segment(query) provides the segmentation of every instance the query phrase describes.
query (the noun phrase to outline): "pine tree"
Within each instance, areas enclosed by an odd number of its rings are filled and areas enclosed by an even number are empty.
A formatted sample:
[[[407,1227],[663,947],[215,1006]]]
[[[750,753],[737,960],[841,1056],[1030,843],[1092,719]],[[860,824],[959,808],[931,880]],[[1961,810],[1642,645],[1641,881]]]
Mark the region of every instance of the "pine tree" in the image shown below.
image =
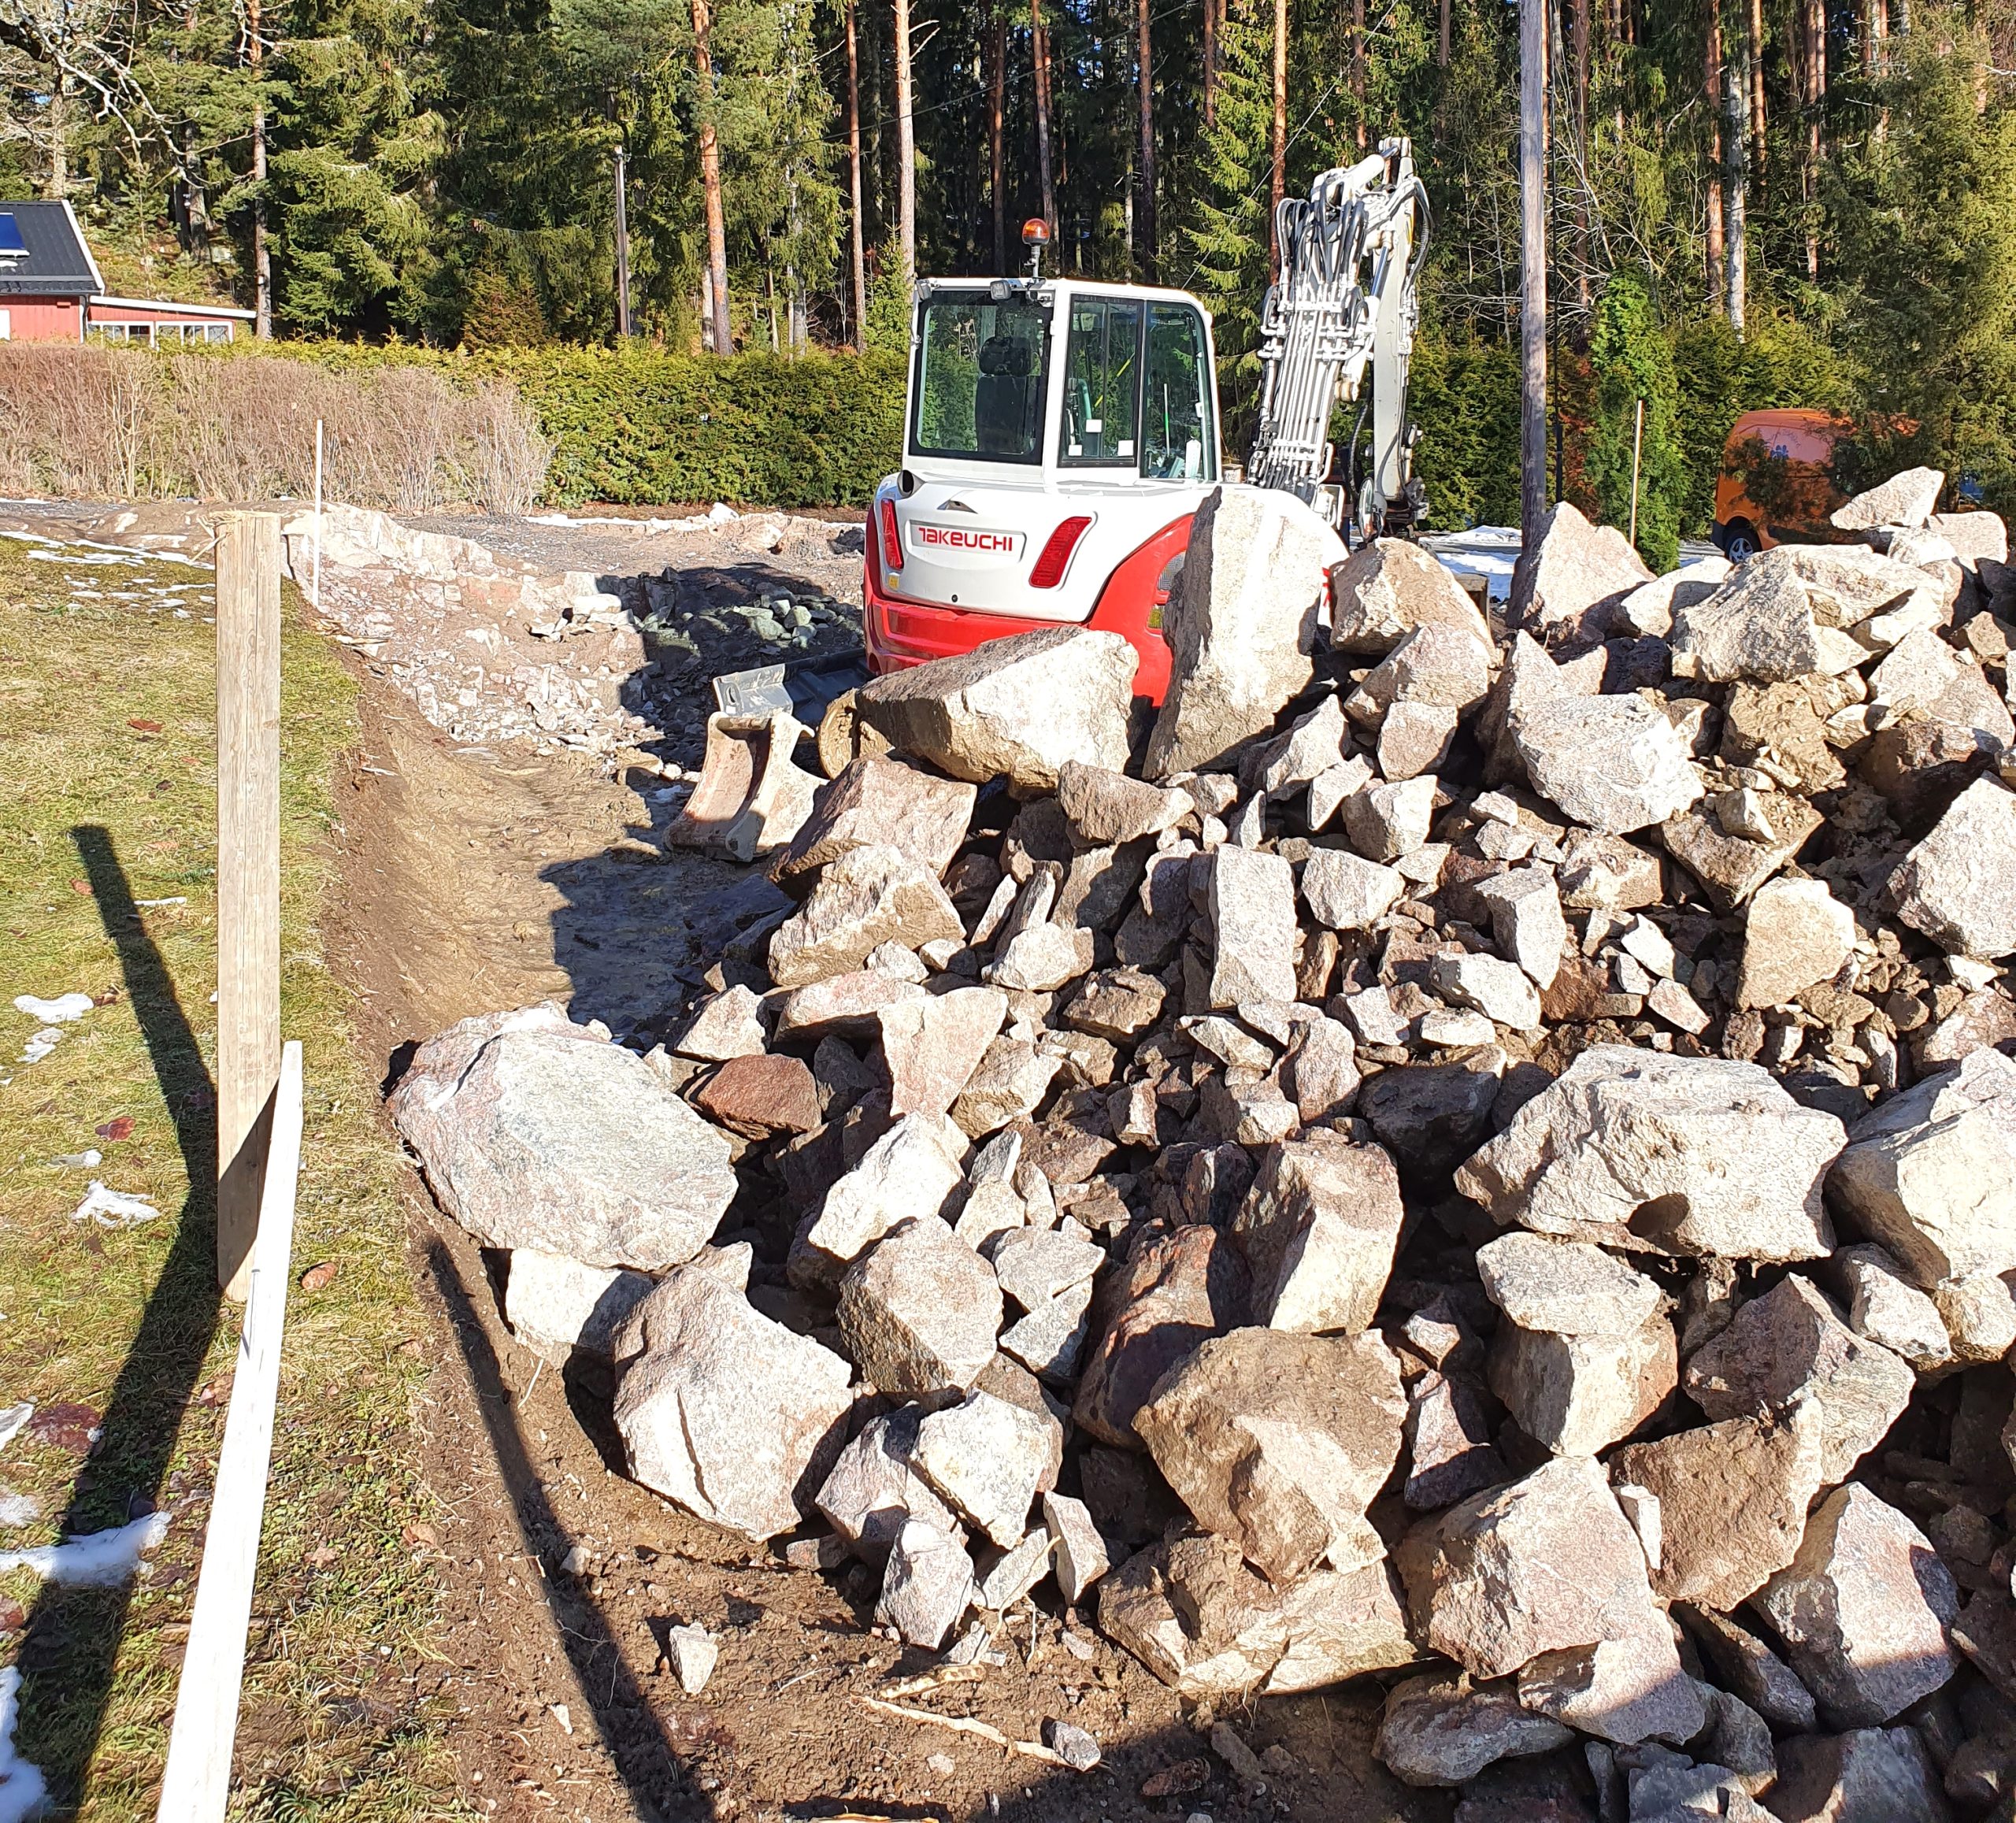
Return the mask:
[[[1685,468],[1676,426],[1678,394],[1672,348],[1658,321],[1643,275],[1632,268],[1612,272],[1595,309],[1588,357],[1595,381],[1596,418],[1588,432],[1583,472],[1601,503],[1605,520],[1622,530],[1632,519],[1634,439],[1637,443],[1636,546],[1655,572],[1676,565]],[[1637,406],[1644,402],[1643,434],[1638,431]]]
[[[1217,36],[1217,77],[1212,124],[1199,137],[1196,178],[1198,199],[1184,235],[1195,257],[1191,284],[1213,312],[1222,398],[1228,419],[1224,440],[1227,449],[1242,447],[1254,411],[1259,306],[1268,281],[1272,110],[1269,15],[1264,0],[1228,0]]]

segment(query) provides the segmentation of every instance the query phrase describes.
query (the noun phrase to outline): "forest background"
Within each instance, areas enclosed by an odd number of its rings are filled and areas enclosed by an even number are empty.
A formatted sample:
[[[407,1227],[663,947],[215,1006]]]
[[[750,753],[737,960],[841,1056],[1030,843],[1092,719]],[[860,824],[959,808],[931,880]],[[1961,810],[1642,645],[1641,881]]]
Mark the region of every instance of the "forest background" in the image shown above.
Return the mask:
[[[405,360],[512,380],[558,445],[552,498],[697,498],[696,476],[748,474],[796,502],[855,500],[894,454],[912,275],[1015,270],[1025,217],[1052,223],[1052,269],[1191,288],[1216,312],[1232,458],[1251,405],[1254,328],[1269,273],[1271,202],[1396,133],[1409,135],[1434,209],[1413,395],[1436,524],[1518,519],[1517,13],[1515,0],[0,0],[0,195],[68,197],[80,209],[113,291],[241,302],[284,351],[343,366]],[[1823,406],[1858,420],[1851,463],[1934,460],[2007,513],[2016,491],[2016,0],[1554,0],[1548,88],[1555,490],[1618,522],[1626,518],[1636,402],[1645,401],[1639,541],[1656,563],[1707,524],[1722,439],[1743,409]],[[778,457],[757,449],[769,424],[812,417],[833,430]],[[721,461],[654,465],[635,451],[712,444]]]

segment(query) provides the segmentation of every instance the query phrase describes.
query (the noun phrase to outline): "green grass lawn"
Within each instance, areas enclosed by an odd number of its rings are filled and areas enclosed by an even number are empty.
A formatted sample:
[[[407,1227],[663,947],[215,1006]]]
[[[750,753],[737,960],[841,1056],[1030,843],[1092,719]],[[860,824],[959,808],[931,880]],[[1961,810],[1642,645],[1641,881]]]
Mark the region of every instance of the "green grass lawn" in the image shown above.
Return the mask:
[[[18,1750],[46,1774],[59,1816],[152,1817],[237,1339],[237,1312],[217,1300],[213,1269],[214,715],[209,576],[183,564],[98,565],[0,539],[0,1406],[32,1399],[44,1418],[0,1452],[0,1488],[39,1500],[39,1520],[0,1533],[0,1549],[123,1523],[152,1504],[172,1514],[167,1540],[130,1589],[57,1591],[21,1570],[0,1575],[0,1656],[24,1674]],[[242,1719],[236,1816],[391,1820],[463,1815],[440,1716],[427,1699],[437,1588],[426,1557],[430,1500],[417,1472],[411,1417],[429,1352],[407,1257],[395,1154],[374,1119],[376,1095],[350,1045],[348,1000],[320,951],[319,913],[332,886],[331,769],[355,737],[354,687],[328,647],[306,630],[290,587],[283,691],[284,1030],[306,1048],[306,1133],[295,1253],[296,1271],[333,1262],[326,1288],[291,1291],[275,1453]],[[102,1002],[37,1063],[16,1062],[36,1024],[10,1002],[82,990]],[[109,1230],[71,1217],[92,1177],[157,1206],[158,1221]],[[93,1147],[105,1155],[93,1169],[54,1162]]]

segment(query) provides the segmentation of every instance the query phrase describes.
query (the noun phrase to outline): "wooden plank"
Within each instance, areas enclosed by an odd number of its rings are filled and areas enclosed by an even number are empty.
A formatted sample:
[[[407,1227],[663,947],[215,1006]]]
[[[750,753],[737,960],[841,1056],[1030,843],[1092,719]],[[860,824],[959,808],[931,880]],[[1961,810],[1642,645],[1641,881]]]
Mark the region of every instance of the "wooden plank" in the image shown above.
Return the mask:
[[[1547,503],[1547,274],[1546,191],[1547,8],[1545,0],[1520,0],[1519,160],[1521,268],[1521,520],[1525,553],[1529,560],[1536,550]],[[1516,615],[1526,608],[1517,580],[1513,608]],[[1530,560],[1519,567],[1522,580],[1530,572]]]
[[[260,1208],[260,1184],[271,1099],[280,1063],[280,518],[271,513],[234,513],[218,516],[216,548],[218,836],[218,1125],[217,1267],[219,1284],[232,1299],[243,1300]]]
[[[302,1046],[291,1040],[283,1049],[242,1335],[158,1812],[158,1823],[218,1823],[225,1815],[273,1432],[289,1281],[303,1121]]]

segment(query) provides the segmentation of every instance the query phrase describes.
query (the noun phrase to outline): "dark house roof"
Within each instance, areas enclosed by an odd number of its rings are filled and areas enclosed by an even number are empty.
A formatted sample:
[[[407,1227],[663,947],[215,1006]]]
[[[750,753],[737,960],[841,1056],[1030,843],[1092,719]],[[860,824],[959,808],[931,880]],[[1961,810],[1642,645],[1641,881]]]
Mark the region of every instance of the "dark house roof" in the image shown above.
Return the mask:
[[[0,203],[0,297],[35,297],[83,298],[103,291],[103,283],[71,206],[66,202],[36,201]],[[6,230],[10,222],[25,253],[15,252]]]

